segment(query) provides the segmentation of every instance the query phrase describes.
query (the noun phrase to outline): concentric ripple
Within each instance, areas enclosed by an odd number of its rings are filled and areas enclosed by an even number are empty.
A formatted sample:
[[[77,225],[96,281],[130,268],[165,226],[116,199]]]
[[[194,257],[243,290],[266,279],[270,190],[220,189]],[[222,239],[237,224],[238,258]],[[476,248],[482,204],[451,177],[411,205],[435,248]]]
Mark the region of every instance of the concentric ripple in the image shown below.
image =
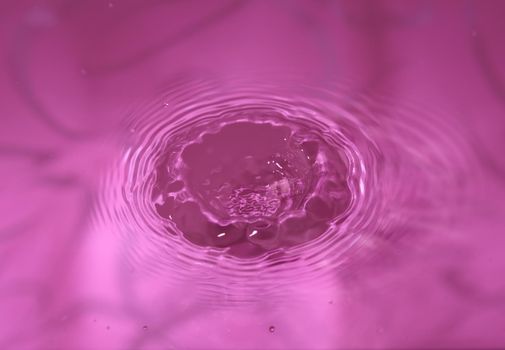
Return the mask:
[[[238,106],[221,112],[213,119],[193,122],[190,131],[198,136],[192,140],[187,127],[173,134],[172,138],[188,140],[186,144],[165,144],[155,172],[156,179],[153,194],[158,214],[176,227],[168,232],[179,232],[182,237],[199,246],[227,248],[226,254],[247,258],[261,255],[267,252],[304,243],[317,238],[343,217],[350,205],[352,196],[352,186],[346,182],[350,171],[356,160],[352,155],[352,150],[346,148],[346,140],[338,133],[329,133],[326,137],[322,136],[324,130],[307,118],[295,117],[277,107],[263,108],[257,103],[239,102]]]
[[[400,108],[382,98],[355,96],[351,99],[345,89],[335,86],[319,89],[290,81],[271,85],[240,81],[205,82],[186,83],[171,87],[159,98],[132,111],[125,124],[124,152],[103,183],[103,196],[100,208],[101,219],[107,228],[117,232],[127,261],[158,274],[165,274],[168,280],[191,280],[201,286],[206,295],[226,291],[227,299],[248,300],[258,297],[258,289],[264,294],[275,294],[298,281],[328,277],[355,257],[376,252],[381,244],[425,230],[423,223],[446,220],[464,188],[456,176],[466,167],[466,155],[457,131],[432,122],[429,116],[412,109]],[[460,191],[448,191],[457,185]]]

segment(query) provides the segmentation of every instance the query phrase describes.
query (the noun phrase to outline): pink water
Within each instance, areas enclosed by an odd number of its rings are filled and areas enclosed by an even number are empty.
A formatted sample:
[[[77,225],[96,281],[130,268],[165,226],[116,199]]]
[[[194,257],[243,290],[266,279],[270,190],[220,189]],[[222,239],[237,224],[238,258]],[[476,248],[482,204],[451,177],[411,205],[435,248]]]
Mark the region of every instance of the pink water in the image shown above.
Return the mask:
[[[0,178],[0,349],[242,349],[505,348],[505,237],[505,160],[505,89],[504,2],[494,1],[132,1],[32,1],[0,2]]]
[[[345,183],[348,171],[338,153],[340,148],[331,146],[311,135],[316,133],[316,128],[293,130],[288,127],[294,120],[290,122],[263,110],[250,108],[237,115],[233,113],[229,115],[230,124],[223,124],[225,118],[221,118],[216,131],[210,134],[209,125],[203,125],[199,142],[186,142],[179,147],[171,143],[163,150],[162,163],[156,173],[157,180],[154,195],[158,202],[156,206],[160,216],[175,223],[180,234],[197,245],[229,248],[227,253],[246,258],[311,240],[328,230],[330,222],[345,213],[350,201],[350,192]]]

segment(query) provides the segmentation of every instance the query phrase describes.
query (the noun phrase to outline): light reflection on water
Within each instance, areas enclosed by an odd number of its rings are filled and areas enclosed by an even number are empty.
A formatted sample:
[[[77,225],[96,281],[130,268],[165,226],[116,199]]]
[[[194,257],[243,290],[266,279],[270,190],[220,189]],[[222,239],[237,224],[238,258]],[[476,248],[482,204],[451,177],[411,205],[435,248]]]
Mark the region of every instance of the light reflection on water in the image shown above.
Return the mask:
[[[187,348],[504,347],[503,333],[505,286],[501,275],[504,267],[502,234],[505,164],[501,156],[504,126],[503,46],[497,45],[505,30],[501,20],[505,7],[499,2],[461,2],[429,1],[401,2],[365,1],[291,2],[231,1],[166,3],[152,0],[115,2],[27,2],[2,5],[0,46],[4,76],[0,81],[2,100],[0,152],[2,167],[0,237],[1,348]],[[303,242],[245,259],[220,248],[195,245],[163,227],[152,202],[153,174],[160,154],[198,132],[199,119],[220,120],[224,112],[230,119],[254,107],[309,121],[329,140],[339,131],[348,150],[349,182],[355,197],[344,220]],[[166,137],[177,119],[178,126],[190,123],[174,140]]]

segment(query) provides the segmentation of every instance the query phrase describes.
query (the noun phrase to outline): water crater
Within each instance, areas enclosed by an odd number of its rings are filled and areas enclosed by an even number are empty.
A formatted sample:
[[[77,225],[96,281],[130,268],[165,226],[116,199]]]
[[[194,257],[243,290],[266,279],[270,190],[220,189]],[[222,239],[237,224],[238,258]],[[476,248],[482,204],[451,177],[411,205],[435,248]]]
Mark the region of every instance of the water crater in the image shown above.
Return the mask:
[[[281,114],[261,111],[241,111],[240,119],[229,115],[227,119],[238,120],[224,123],[219,121],[192,126],[192,131],[201,130],[197,137],[175,148],[171,144],[162,153],[156,171],[156,180],[152,196],[159,216],[172,221],[181,235],[189,241],[199,246],[225,248],[227,253],[238,257],[247,258],[261,255],[269,251],[294,246],[317,238],[344,217],[351,201],[351,193],[347,181],[350,171],[343,155],[344,149],[323,139],[308,125],[295,119],[289,120],[283,118]]]

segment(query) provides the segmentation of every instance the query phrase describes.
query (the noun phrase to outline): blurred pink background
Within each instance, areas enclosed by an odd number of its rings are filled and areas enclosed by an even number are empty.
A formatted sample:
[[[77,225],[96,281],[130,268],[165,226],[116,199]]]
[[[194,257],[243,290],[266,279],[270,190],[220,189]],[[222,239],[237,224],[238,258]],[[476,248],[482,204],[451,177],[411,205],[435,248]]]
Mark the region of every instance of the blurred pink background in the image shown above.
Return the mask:
[[[0,349],[270,349],[405,348],[505,348],[505,259],[503,255],[505,218],[505,44],[505,1],[337,1],[257,0],[33,1],[0,1],[0,302]],[[328,287],[317,288],[300,282],[282,302],[266,300],[251,305],[219,307],[200,302],[190,284],[183,288],[159,283],[155,277],[135,275],[124,280],[117,238],[93,223],[101,178],[122,148],[118,131],[129,107],[182,77],[264,77],[269,75],[295,74],[324,87],[328,81],[344,82],[355,93],[387,95],[393,101],[409,101],[450,127],[463,139],[465,170],[461,175],[466,200],[454,209],[455,219],[413,255],[389,264],[368,266]],[[391,248],[394,256],[402,256],[402,245]]]

